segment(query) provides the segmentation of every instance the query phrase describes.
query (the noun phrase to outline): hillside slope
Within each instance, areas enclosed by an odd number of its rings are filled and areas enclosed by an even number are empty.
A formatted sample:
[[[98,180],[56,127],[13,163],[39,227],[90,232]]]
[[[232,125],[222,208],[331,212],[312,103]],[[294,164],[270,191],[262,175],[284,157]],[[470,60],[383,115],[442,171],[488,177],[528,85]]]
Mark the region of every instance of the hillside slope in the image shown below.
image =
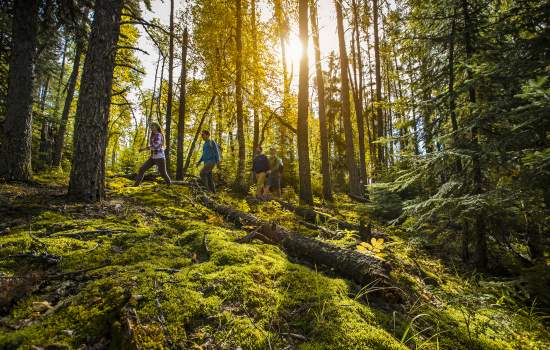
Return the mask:
[[[376,227],[376,236],[383,239],[371,242],[362,251],[390,263],[392,287],[383,286],[376,280],[361,286],[341,278],[335,272],[289,256],[279,247],[253,239],[242,242],[255,228],[246,226],[238,227],[200,204],[190,188],[147,183],[139,188],[128,187],[131,181],[113,178],[109,183],[109,199],[101,204],[91,205],[66,202],[63,185],[0,185],[0,349],[7,349],[240,349],[549,349],[550,337],[543,314],[516,301],[516,286],[511,282],[461,274],[424,250],[396,228]],[[356,232],[322,224],[325,234],[304,225],[301,219],[275,202],[260,203],[222,193],[215,200],[268,221],[275,221],[287,228],[341,247],[355,249],[358,243]],[[329,215],[352,222],[356,221],[355,205],[340,197],[337,206],[324,208]],[[391,298],[393,287],[405,296],[404,301]]]

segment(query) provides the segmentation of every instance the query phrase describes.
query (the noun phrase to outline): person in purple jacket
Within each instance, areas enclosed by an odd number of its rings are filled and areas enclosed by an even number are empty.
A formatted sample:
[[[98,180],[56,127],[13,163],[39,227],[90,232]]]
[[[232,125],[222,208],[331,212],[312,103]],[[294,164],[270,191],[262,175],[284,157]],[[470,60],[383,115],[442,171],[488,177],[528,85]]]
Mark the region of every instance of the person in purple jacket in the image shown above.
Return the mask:
[[[201,135],[204,141],[202,155],[200,159],[197,164],[198,167],[202,161],[204,165],[200,172],[200,176],[202,180],[203,184],[207,191],[215,193],[215,187],[212,174],[212,171],[216,164],[220,163],[220,155],[219,148],[215,141],[210,139],[210,132],[207,130],[203,130]]]
[[[171,180],[167,172],[165,158],[165,153],[163,148],[164,144],[164,137],[161,131],[161,126],[157,123],[151,123],[151,133],[149,142],[149,146],[139,149],[140,152],[148,150],[150,151],[150,156],[146,162],[142,165],[138,173],[138,175],[135,181],[134,186],[139,186],[143,179],[145,172],[154,165],[156,165],[158,170],[168,186],[171,184]]]

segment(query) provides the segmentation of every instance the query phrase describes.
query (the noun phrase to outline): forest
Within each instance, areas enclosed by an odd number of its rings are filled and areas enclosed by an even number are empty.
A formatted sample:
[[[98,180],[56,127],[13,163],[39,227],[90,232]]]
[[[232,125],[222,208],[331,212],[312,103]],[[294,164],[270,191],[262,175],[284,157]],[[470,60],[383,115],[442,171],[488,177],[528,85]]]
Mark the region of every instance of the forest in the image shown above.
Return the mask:
[[[550,1],[537,0],[0,0],[0,349],[205,349],[550,349]]]

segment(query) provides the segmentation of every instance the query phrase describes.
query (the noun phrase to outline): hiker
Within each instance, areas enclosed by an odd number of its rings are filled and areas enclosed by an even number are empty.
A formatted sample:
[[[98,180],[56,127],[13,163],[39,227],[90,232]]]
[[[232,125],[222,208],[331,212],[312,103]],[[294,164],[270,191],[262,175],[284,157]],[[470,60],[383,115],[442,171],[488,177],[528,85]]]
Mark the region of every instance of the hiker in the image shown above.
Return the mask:
[[[207,191],[215,193],[215,186],[213,180],[212,171],[215,165],[219,163],[220,159],[220,155],[219,148],[215,141],[210,139],[210,132],[207,130],[203,130],[201,134],[204,141],[202,155],[200,159],[197,164],[198,167],[202,161],[204,165],[200,172],[200,176],[202,180],[203,184]]]
[[[161,131],[161,126],[157,123],[151,123],[151,133],[149,142],[149,146],[140,149],[139,151],[142,152],[148,150],[150,151],[150,156],[146,162],[141,167],[135,181],[134,186],[139,186],[143,179],[145,172],[154,165],[156,165],[159,172],[164,179],[167,185],[171,185],[171,180],[167,172],[165,157],[165,153],[163,148],[164,144],[164,137]]]
[[[264,193],[265,187],[265,182],[267,174],[269,170],[269,161],[266,155],[264,154],[261,146],[258,146],[256,150],[256,155],[253,160],[252,170],[256,178],[256,198],[262,199]]]
[[[283,163],[281,159],[277,156],[275,148],[271,147],[269,151],[270,155],[268,159],[269,161],[269,167],[267,183],[265,191],[266,193],[270,193],[270,191],[275,190],[275,196],[280,198],[281,194],[281,179],[283,171]]]

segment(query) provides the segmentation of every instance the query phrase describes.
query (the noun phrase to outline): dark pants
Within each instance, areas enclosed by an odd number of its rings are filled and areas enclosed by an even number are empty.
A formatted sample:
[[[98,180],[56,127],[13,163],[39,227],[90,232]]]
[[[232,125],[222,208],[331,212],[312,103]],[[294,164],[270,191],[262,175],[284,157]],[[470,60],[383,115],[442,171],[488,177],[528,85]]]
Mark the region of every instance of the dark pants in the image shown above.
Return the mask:
[[[157,159],[149,158],[141,167],[140,169],[134,185],[139,186],[143,179],[145,172],[154,165],[156,165],[159,172],[164,179],[167,184],[171,184],[171,180],[167,172],[165,159],[161,158]]]
[[[216,164],[214,161],[205,161],[203,167],[200,172],[200,176],[202,180],[203,184],[207,190],[211,192],[215,192],[215,186],[213,180],[212,170]]]

